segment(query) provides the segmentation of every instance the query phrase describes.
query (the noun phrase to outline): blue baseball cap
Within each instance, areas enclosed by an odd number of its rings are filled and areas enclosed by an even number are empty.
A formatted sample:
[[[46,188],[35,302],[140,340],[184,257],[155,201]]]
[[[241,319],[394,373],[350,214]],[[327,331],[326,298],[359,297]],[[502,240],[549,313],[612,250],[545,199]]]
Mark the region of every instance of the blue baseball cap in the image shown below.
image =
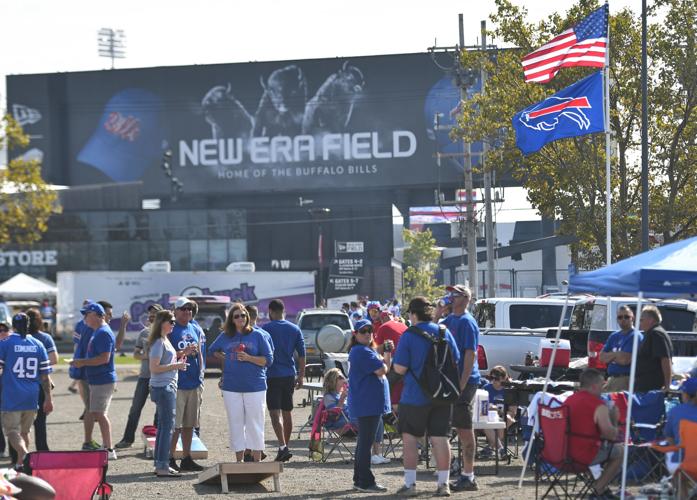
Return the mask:
[[[12,317],[12,326],[17,332],[25,335],[28,329],[29,321],[28,316],[24,313],[18,313]]]
[[[694,397],[697,393],[697,377],[687,378],[681,385],[679,391],[684,392],[690,396],[690,397]]]
[[[354,323],[354,330],[355,332],[359,332],[359,331],[367,326],[373,327],[372,326],[372,322],[366,319],[362,319]]]
[[[97,315],[101,316],[105,316],[105,311],[103,307],[99,304],[94,302],[92,302],[80,309],[81,314],[85,315],[91,312],[97,313]]]
[[[161,161],[166,139],[162,98],[146,90],[135,88],[127,88],[113,95],[106,105],[96,130],[78,155],[77,160],[93,166],[115,181],[120,182],[140,180],[148,168]]]

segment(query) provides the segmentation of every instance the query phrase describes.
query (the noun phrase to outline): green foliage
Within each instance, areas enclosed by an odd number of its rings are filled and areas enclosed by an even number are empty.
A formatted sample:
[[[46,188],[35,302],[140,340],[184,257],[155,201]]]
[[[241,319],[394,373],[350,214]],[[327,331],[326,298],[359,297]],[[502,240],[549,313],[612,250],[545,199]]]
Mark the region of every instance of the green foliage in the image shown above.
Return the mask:
[[[9,161],[6,169],[0,170],[0,230],[0,246],[11,243],[29,245],[40,240],[47,227],[47,222],[51,214],[58,210],[56,193],[41,179],[41,164],[35,160],[28,161],[17,158]],[[29,143],[29,138],[13,118],[8,115],[3,118],[0,133],[0,147],[6,147],[10,158],[14,149],[26,147]]]
[[[492,149],[485,167],[502,173],[509,172],[527,188],[530,202],[541,214],[561,221],[560,233],[576,235],[579,241],[571,247],[574,260],[580,268],[596,267],[605,261],[605,139],[603,133],[561,140],[547,145],[537,153],[524,158],[516,147],[510,119],[516,112],[577,81],[597,68],[564,68],[547,85],[524,83],[521,58],[599,7],[598,0],[581,0],[563,16],[557,13],[535,24],[526,21],[527,11],[508,0],[496,0],[497,11],[490,17],[496,27],[491,34],[497,41],[519,48],[499,50],[494,57],[485,57],[479,52],[465,52],[463,58],[464,67],[487,68],[488,78],[484,95],[478,94],[465,106],[454,136],[470,141],[487,141]],[[695,164],[696,130],[694,109],[697,96],[697,61],[695,57],[695,21],[697,14],[694,0],[660,0],[659,5],[667,11],[665,22],[650,27],[650,62],[651,176],[651,227],[667,241],[697,233]],[[641,40],[640,17],[625,8],[610,18],[610,73],[611,77],[610,118],[616,152],[612,158],[612,197],[613,261],[638,253],[640,246],[640,194]]]
[[[435,245],[435,241],[430,230],[422,231],[412,231],[405,228],[403,235],[406,247],[404,254],[404,286],[402,290],[402,303],[407,305],[414,296],[425,296],[432,300],[443,294],[443,288],[436,285],[434,275],[439,266],[440,252]]]

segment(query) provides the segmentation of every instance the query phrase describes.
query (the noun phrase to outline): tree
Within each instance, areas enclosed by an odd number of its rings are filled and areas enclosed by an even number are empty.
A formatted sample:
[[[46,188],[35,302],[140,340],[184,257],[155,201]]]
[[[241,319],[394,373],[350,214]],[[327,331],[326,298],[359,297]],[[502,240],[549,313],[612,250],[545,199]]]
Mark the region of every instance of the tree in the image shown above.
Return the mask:
[[[498,50],[494,57],[466,51],[463,56],[464,67],[485,68],[488,74],[485,95],[477,94],[463,110],[455,135],[470,141],[487,141],[491,149],[484,168],[511,172],[527,189],[530,202],[543,216],[560,220],[560,233],[578,236],[578,242],[571,245],[572,258],[580,268],[596,267],[605,261],[605,135],[599,134],[561,140],[547,145],[537,153],[524,158],[516,147],[510,119],[516,112],[573,83],[597,69],[585,68],[565,68],[547,85],[524,83],[520,59],[600,6],[597,0],[581,0],[563,16],[557,13],[536,24],[526,22],[527,10],[515,6],[508,0],[496,0],[497,10],[490,18],[496,26],[491,35],[516,49]],[[694,172],[695,125],[694,121],[695,77],[695,0],[660,0],[660,5],[668,11],[667,22],[651,26],[650,35],[651,47],[650,79],[654,83],[651,95],[652,227],[668,241],[697,232],[694,208],[696,200]],[[610,117],[616,153],[612,158],[612,215],[613,261],[632,255],[640,249],[640,161],[639,146],[641,93],[640,89],[641,45],[639,18],[627,8],[610,17],[610,72],[611,78]],[[684,41],[685,49],[676,49]]]
[[[51,214],[59,210],[56,202],[57,195],[41,177],[41,163],[37,160],[27,160],[20,157],[9,160],[7,168],[0,170],[0,245],[13,244],[29,245],[40,240],[47,227],[47,222]],[[0,149],[7,148],[9,158],[17,148],[25,148],[29,143],[29,139],[20,126],[11,116],[7,115],[2,120],[2,130],[0,130]]]
[[[439,264],[440,252],[435,245],[435,241],[430,230],[422,231],[412,231],[405,228],[403,235],[406,246],[404,253],[404,264],[406,268],[404,272],[404,286],[402,290],[402,303],[407,304],[413,297],[422,296],[433,299],[444,293],[443,288],[436,285],[434,276]]]

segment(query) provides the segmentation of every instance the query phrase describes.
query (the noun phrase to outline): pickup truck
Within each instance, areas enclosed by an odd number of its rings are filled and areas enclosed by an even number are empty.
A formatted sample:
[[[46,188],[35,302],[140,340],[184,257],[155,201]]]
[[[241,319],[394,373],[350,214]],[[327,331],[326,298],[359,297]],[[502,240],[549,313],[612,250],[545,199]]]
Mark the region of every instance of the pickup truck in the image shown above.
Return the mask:
[[[547,337],[547,329],[558,326],[565,299],[556,298],[491,298],[478,300],[474,307],[473,314],[478,323],[480,331],[478,354],[479,370],[485,373],[495,366],[502,365],[508,369],[511,365],[523,364],[527,352],[538,354],[540,339]],[[569,303],[564,323],[567,326],[575,299],[571,299]]]
[[[562,337],[570,341],[572,358],[589,356],[589,367],[604,369],[605,365],[599,362],[598,356],[610,334],[618,328],[615,320],[618,308],[622,305],[627,305],[636,314],[637,299],[630,297],[588,297],[577,301],[572,311],[569,328],[562,331]],[[697,356],[697,303],[680,299],[673,300],[643,299],[642,304],[654,304],[660,311],[663,319],[662,325],[672,338],[675,356]],[[547,336],[552,337],[556,335],[556,329],[549,329]]]

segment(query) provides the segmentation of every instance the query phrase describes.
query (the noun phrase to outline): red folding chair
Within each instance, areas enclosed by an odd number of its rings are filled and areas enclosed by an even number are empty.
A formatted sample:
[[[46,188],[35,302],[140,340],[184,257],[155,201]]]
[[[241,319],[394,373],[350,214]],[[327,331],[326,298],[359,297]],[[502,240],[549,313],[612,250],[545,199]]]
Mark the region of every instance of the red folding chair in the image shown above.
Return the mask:
[[[56,491],[55,500],[91,500],[96,497],[100,500],[108,500],[114,488],[106,480],[108,464],[108,457],[106,449],[95,451],[43,451],[29,453],[24,461],[27,473],[47,481]]]
[[[565,406],[554,407],[538,405],[538,413],[540,432],[536,439],[541,441],[541,449],[536,461],[535,482],[536,498],[545,498],[550,495],[554,498],[581,498],[594,491],[593,486],[594,481],[587,464],[581,464],[573,460],[569,454],[569,408]],[[543,495],[539,497],[539,484],[544,481],[550,483]],[[574,480],[569,482],[572,475]]]

